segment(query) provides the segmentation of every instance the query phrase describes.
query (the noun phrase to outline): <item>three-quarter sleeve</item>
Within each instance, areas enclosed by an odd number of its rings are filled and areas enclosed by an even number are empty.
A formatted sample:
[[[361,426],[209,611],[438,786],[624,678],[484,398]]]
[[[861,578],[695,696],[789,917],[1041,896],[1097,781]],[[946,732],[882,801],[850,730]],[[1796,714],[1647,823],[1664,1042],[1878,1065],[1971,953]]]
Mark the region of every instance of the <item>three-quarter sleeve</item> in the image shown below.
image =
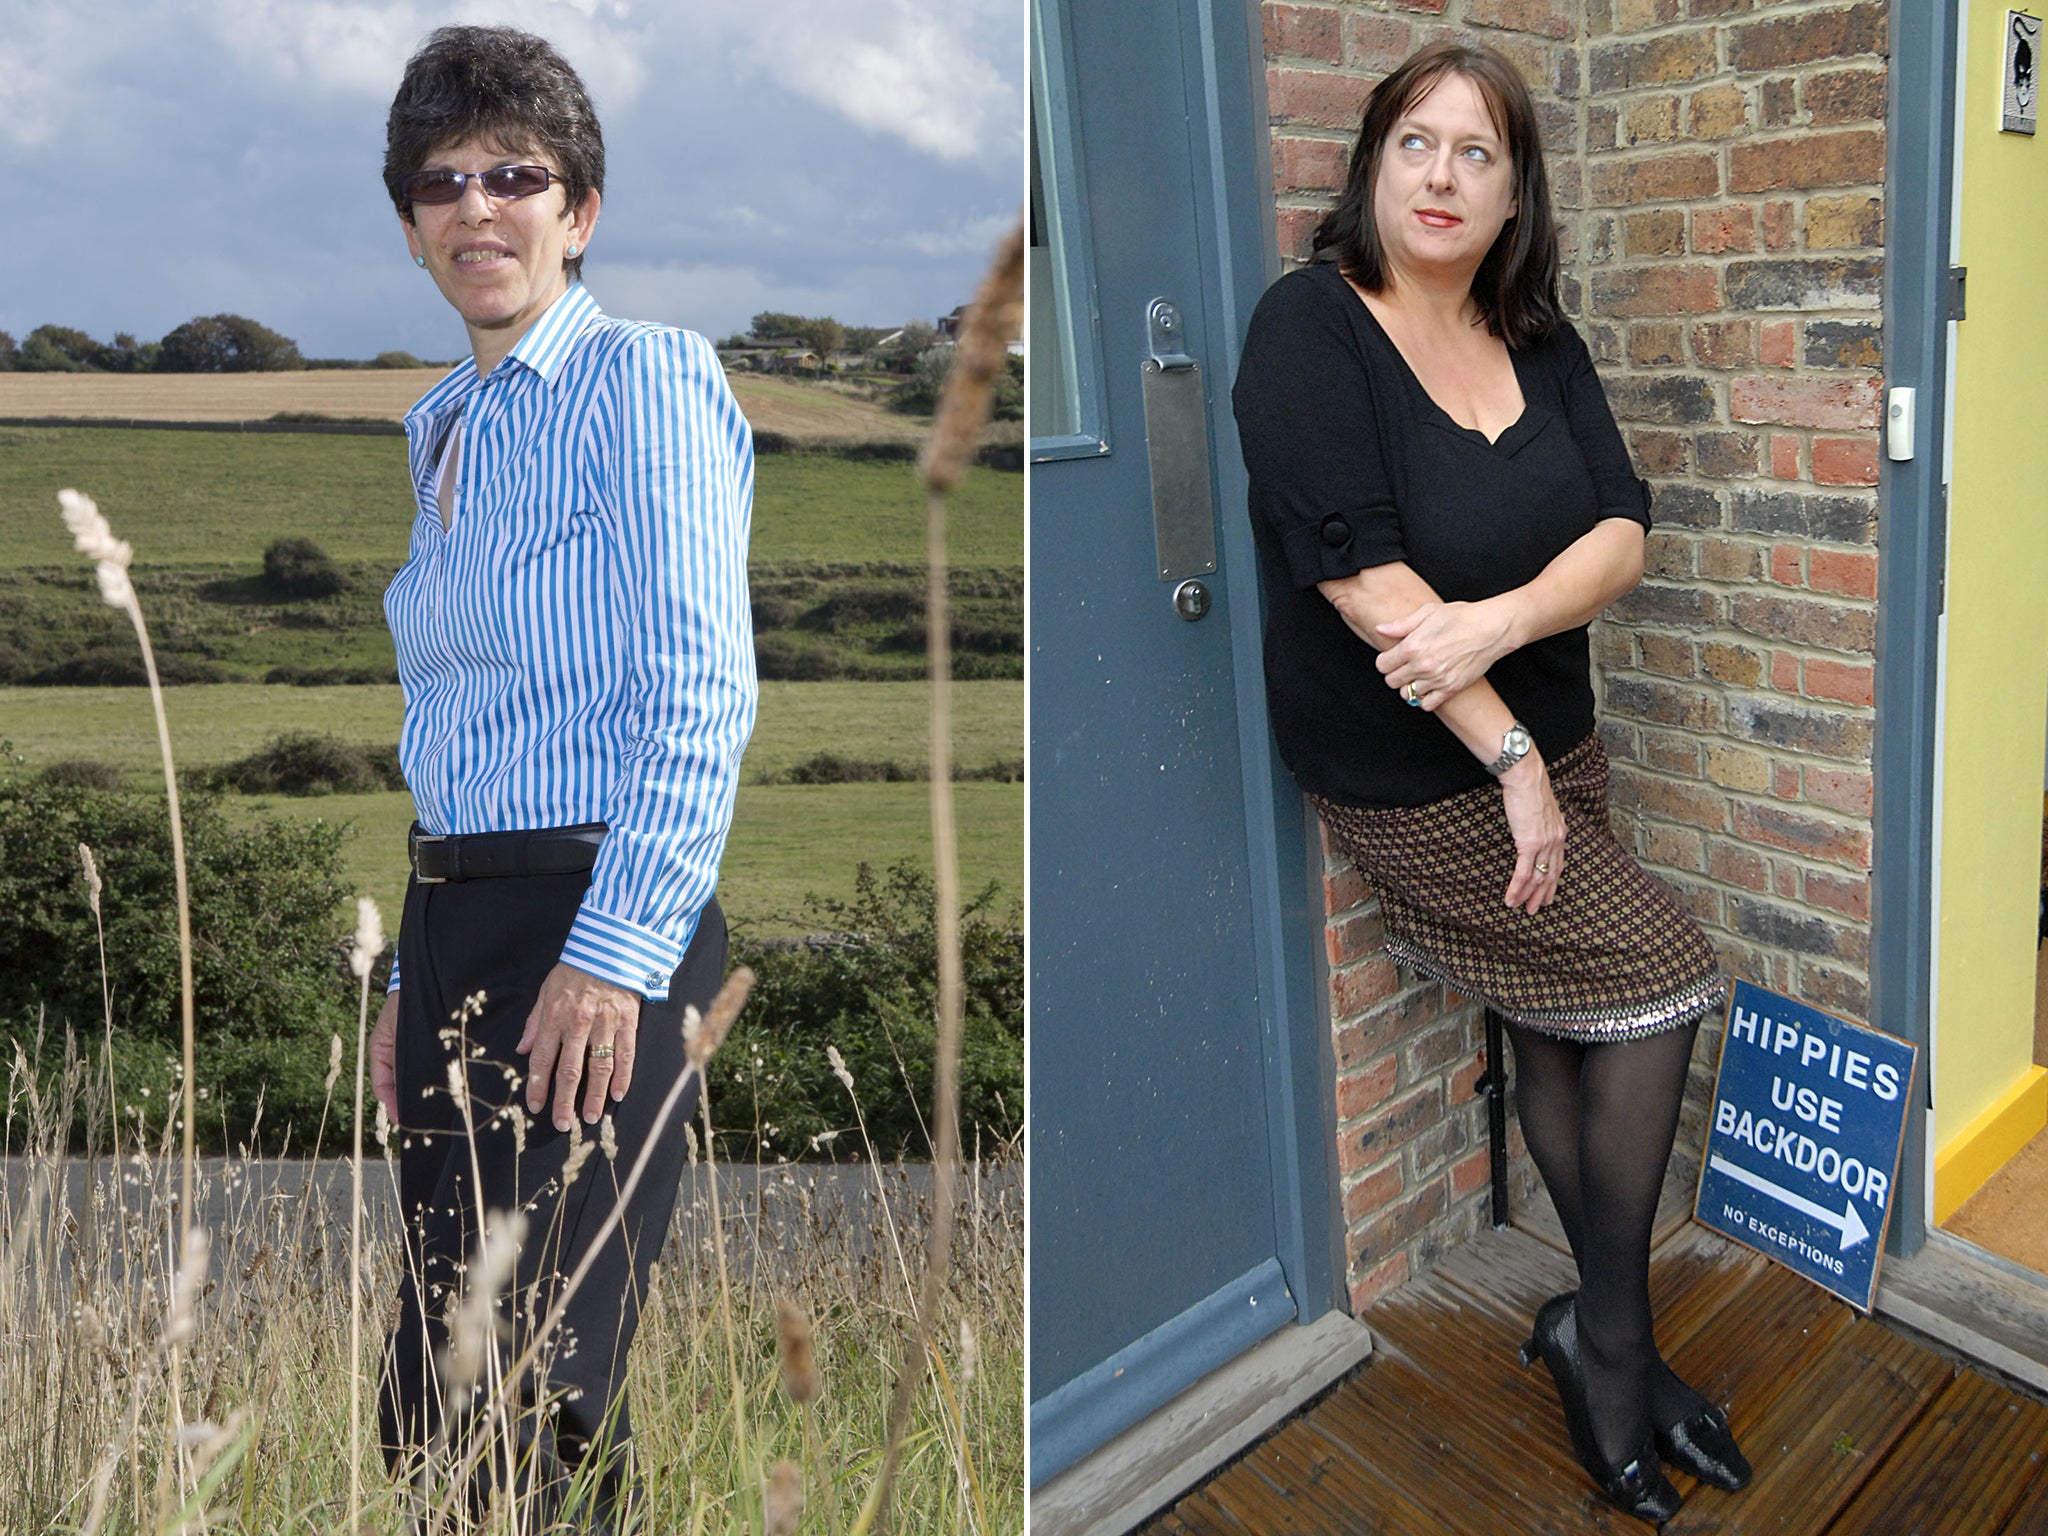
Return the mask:
[[[1301,271],[1269,287],[1252,316],[1232,396],[1254,513],[1266,521],[1276,536],[1291,581],[1303,588],[1406,558],[1401,525],[1380,443],[1373,395],[1353,322],[1337,303],[1356,296],[1326,288]]]
[[[1586,344],[1572,324],[1561,321],[1558,332],[1559,356],[1563,372],[1562,389],[1568,424],[1596,488],[1599,518],[1626,517],[1650,528],[1651,486],[1637,476]]]
[[[561,959],[592,974],[661,1001],[713,888],[734,805],[740,761],[755,715],[757,692],[746,571],[752,480],[751,436],[709,344],[691,333],[650,330],[625,351],[611,378],[616,390],[610,496],[620,555],[607,599],[628,658],[628,688],[634,706],[606,819],[610,828]]]

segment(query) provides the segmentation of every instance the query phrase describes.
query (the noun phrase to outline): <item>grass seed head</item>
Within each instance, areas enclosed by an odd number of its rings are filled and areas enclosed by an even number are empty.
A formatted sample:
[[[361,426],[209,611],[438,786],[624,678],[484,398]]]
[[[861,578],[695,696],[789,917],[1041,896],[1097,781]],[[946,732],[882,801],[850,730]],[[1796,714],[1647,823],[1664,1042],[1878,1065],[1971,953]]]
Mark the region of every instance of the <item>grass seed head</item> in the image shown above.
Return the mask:
[[[737,1019],[755,979],[751,969],[743,965],[736,968],[726,980],[708,1010],[694,1030],[689,1030],[686,1017],[686,1053],[690,1062],[701,1071],[723,1043]]]
[[[96,918],[101,917],[101,898],[103,887],[94,856],[88,844],[80,841],[78,848],[88,892],[89,905]]]
[[[586,1139],[583,1133],[583,1123],[580,1118],[572,1115],[569,1132],[571,1145],[563,1168],[563,1186],[565,1190],[575,1182],[583,1165],[597,1149],[597,1143]]]
[[[385,938],[380,912],[374,900],[366,895],[357,898],[358,921],[350,961],[351,970],[360,979],[367,979],[376,959],[384,948]]]
[[[330,1036],[329,1062],[324,1085],[326,1092],[331,1093],[341,1073],[343,1058],[343,1048],[341,1038],[337,1033]]]
[[[793,1536],[800,1522],[804,1505],[803,1479],[800,1469],[794,1461],[784,1458],[774,1464],[769,1474],[764,1501],[764,1536]]]
[[[206,1228],[195,1224],[185,1234],[182,1258],[174,1278],[170,1310],[163,1339],[166,1347],[190,1340],[196,1328],[196,1303],[204,1291],[210,1251]]]
[[[827,1045],[825,1053],[833,1073],[849,1093],[854,1092],[855,1084],[853,1077],[836,1045]]]
[[[1004,237],[966,315],[955,354],[935,409],[933,425],[919,465],[927,488],[935,492],[949,491],[960,482],[978,447],[982,428],[990,415],[995,377],[1006,366],[1009,342],[1021,332],[1023,316],[1023,232],[1021,223]]]
[[[133,559],[130,544],[114,537],[109,524],[90,497],[71,489],[63,489],[58,494],[62,518],[79,551],[95,561],[97,578],[103,600],[112,607],[127,607],[133,604],[133,591],[127,571]]]
[[[482,1250],[468,1267],[468,1283],[451,1317],[444,1387],[450,1402],[477,1380],[487,1357],[488,1345],[498,1329],[497,1298],[512,1276],[527,1224],[523,1210],[487,1212]]]
[[[816,1362],[810,1319],[801,1307],[787,1297],[777,1297],[776,1302],[778,1352],[782,1382],[786,1393],[793,1402],[804,1404],[814,1401],[822,1391],[822,1379]]]

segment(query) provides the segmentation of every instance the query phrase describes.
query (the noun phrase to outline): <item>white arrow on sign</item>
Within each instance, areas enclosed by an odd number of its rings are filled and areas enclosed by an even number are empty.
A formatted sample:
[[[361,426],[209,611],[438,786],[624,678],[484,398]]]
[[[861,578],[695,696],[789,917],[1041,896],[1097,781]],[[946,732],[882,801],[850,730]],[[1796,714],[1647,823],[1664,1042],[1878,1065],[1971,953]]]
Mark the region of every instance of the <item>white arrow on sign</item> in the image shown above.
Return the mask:
[[[1710,1155],[1710,1166],[1729,1177],[1832,1227],[1839,1229],[1842,1235],[1840,1249],[1845,1250],[1867,1239],[1869,1230],[1856,1211],[1853,1201],[1846,1199],[1842,1212],[1836,1213],[1735,1164],[1718,1154]]]

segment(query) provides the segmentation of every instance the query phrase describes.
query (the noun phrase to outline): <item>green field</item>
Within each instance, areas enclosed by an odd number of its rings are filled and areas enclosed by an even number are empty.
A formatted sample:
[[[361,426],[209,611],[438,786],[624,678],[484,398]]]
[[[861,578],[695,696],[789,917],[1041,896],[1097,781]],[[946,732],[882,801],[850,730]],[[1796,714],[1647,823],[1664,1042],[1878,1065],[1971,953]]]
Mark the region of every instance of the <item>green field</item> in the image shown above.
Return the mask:
[[[229,680],[169,689],[166,702],[180,764],[187,770],[235,761],[285,730],[312,730],[357,743],[394,742],[402,705],[395,685],[288,687],[258,683],[271,666],[365,669],[388,677],[391,653],[378,595],[405,553],[412,513],[402,439],[385,436],[251,434],[108,428],[0,429],[0,676],[25,677],[52,661],[96,650],[133,659],[128,627],[100,603],[56,513],[55,490],[69,485],[91,493],[136,554],[135,581],[161,657],[190,659]],[[766,784],[761,780],[822,753],[913,768],[925,761],[927,686],[922,681],[766,682],[721,884],[729,911],[765,932],[801,929],[806,894],[849,895],[857,865],[930,860],[926,785],[919,783]],[[786,677],[920,675],[924,498],[910,463],[777,453],[757,460],[752,560],[757,624]],[[977,468],[948,500],[960,673],[1021,671],[1022,475]],[[109,763],[144,789],[156,780],[158,753],[146,690],[134,687],[0,687],[0,732],[32,771],[67,758]],[[388,793],[310,798],[267,796],[232,800],[234,815],[280,814],[351,821],[350,875],[395,913],[404,883],[403,835],[413,813],[408,795]],[[1011,898],[1022,892],[1022,786],[1013,782],[958,784],[964,886],[996,881]],[[954,759],[966,771],[1022,761],[1022,683],[1012,680],[959,684]],[[262,550],[286,533],[314,538],[352,578],[352,588],[332,598],[283,602],[260,591]]]
[[[393,743],[397,738],[403,701],[396,686],[284,688],[232,684],[167,689],[166,708],[181,769],[218,765],[247,755],[283,731],[318,731],[353,743]],[[763,684],[756,728],[745,757],[742,777],[752,782],[828,749],[851,758],[916,765],[927,755],[929,690],[925,683],[770,683]],[[147,691],[134,688],[0,688],[0,740],[9,740],[33,771],[62,760],[87,759],[112,765],[145,787],[159,779],[160,755]],[[1022,685],[1015,681],[956,683],[953,760],[968,770],[1022,759]]]
[[[232,562],[254,568],[269,542],[286,534],[312,538],[338,562],[369,561],[391,570],[404,559],[413,512],[403,439],[387,436],[240,433],[101,428],[0,428],[0,566],[63,566],[77,559],[57,514],[56,491],[69,486],[95,497],[118,535],[134,545],[138,565]],[[921,563],[925,504],[913,464],[779,453],[757,459],[751,559],[757,564]],[[977,467],[948,499],[949,557],[957,565],[1021,566],[1023,475]]]
[[[851,897],[859,863],[883,867],[905,858],[931,868],[928,786],[918,783],[863,783],[807,786],[742,785],[720,876],[719,896],[729,918],[758,934],[801,933],[820,926],[801,911],[805,896]],[[412,800],[402,793],[314,797],[253,797],[233,802],[237,816],[283,815],[351,824],[355,832],[343,846],[349,878],[360,892],[375,897],[394,933],[407,879],[405,837],[413,816]],[[1021,893],[1023,787],[1019,784],[969,782],[955,785],[962,888],[971,895],[993,880],[1000,888],[1000,911]]]
[[[765,785],[758,780],[826,750],[851,758],[918,766],[927,754],[928,686],[922,683],[768,683],[743,768],[743,782],[723,878],[728,910],[770,932],[801,928],[793,916],[806,893],[848,895],[858,863],[931,862],[925,784]],[[402,705],[397,687],[275,688],[255,684],[168,689],[165,703],[181,768],[186,771],[242,758],[283,730],[321,731],[352,742],[393,742]],[[87,759],[117,767],[143,790],[160,781],[159,750],[147,691],[133,688],[0,688],[0,734],[33,772],[57,761]],[[345,848],[351,876],[389,911],[396,911],[405,883],[404,835],[414,813],[409,795],[389,793],[316,797],[265,796],[236,801],[238,815],[282,814],[353,822],[358,830]],[[972,891],[993,879],[1012,895],[1022,890],[1022,792],[1017,784],[959,784],[963,886]],[[955,687],[955,761],[966,769],[1020,761],[1022,754],[1022,684],[997,680]]]

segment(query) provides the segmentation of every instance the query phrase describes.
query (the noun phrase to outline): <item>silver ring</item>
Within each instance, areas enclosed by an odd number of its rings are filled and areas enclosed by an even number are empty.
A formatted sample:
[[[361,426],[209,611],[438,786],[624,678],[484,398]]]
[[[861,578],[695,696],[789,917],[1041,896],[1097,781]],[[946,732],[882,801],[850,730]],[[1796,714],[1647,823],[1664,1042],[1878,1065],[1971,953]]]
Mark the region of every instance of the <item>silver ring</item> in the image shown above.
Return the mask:
[[[595,1060],[603,1060],[613,1058],[616,1049],[610,1044],[603,1044],[590,1047],[587,1052],[589,1058]]]

